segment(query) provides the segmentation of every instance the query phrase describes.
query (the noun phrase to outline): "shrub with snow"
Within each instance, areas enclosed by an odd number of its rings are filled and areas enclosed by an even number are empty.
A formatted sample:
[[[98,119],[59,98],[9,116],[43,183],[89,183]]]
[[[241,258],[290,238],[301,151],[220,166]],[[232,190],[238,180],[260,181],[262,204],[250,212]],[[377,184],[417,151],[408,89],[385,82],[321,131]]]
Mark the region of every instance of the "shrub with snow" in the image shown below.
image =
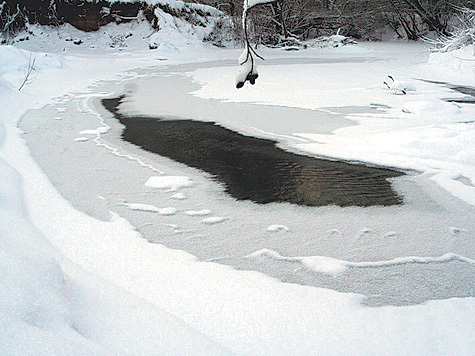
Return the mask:
[[[217,18],[213,29],[204,39],[204,41],[209,42],[214,45],[218,47],[233,47],[242,46],[243,42],[241,38],[242,29],[242,25],[240,21],[238,21],[236,17],[232,17],[223,15]]]
[[[128,46],[126,42],[126,39],[132,36],[132,33],[125,34],[127,35],[122,34],[110,35],[110,38],[109,47],[114,48],[124,48]]]
[[[327,36],[323,36],[318,38],[314,41],[316,46],[321,48],[334,47],[339,47],[344,46],[350,44],[357,44],[357,42],[350,38],[342,35],[340,35],[340,30],[338,30],[336,35]]]
[[[387,87],[389,90],[395,94],[402,94],[404,95],[408,93],[406,92],[412,91],[416,91],[416,87],[411,83],[394,79],[391,75],[388,75],[388,79],[387,80],[383,82]]]
[[[454,27],[448,36],[441,36],[436,40],[427,41],[433,45],[433,51],[438,52],[449,52],[461,49],[468,46],[473,46],[475,56],[475,10],[464,8],[460,8],[456,23],[452,26]]]

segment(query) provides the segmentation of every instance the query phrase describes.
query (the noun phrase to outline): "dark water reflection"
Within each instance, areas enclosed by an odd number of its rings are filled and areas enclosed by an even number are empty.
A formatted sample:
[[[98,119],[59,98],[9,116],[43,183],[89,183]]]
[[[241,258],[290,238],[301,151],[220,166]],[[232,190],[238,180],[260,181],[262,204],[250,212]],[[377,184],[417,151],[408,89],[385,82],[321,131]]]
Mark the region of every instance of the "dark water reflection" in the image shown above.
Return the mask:
[[[448,88],[457,92],[471,97],[458,98],[456,99],[449,98],[445,99],[446,101],[451,102],[469,104],[475,104],[475,87],[459,85],[456,85],[441,81],[428,80],[422,79],[418,79],[424,82],[441,85],[448,87]]]
[[[395,205],[403,203],[401,199],[393,190],[387,179],[402,175],[400,172],[354,164],[318,159],[285,151],[277,147],[275,141],[246,136],[209,122],[186,120],[162,120],[158,118],[122,115],[116,110],[123,97],[111,99],[103,99],[103,104],[125,127],[122,138],[144,149],[209,173],[224,185],[226,192],[238,200],[249,200],[262,204],[274,202],[288,202],[301,205],[314,206],[332,205],[349,206]]]

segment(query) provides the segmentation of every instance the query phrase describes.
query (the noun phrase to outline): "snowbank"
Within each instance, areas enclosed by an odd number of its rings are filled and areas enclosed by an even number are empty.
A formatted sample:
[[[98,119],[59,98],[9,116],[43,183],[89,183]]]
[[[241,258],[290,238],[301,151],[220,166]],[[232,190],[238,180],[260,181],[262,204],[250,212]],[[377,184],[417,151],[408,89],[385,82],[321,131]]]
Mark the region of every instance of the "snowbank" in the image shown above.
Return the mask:
[[[0,350],[6,355],[150,355],[157,354],[180,355],[229,354],[213,340],[241,355],[311,355],[320,354],[351,355],[384,354],[471,355],[475,346],[473,335],[475,304],[473,298],[436,301],[413,307],[368,308],[361,305],[361,296],[283,283],[254,272],[237,271],[214,263],[201,263],[189,254],[150,244],[141,237],[128,222],[116,215],[109,221],[98,221],[75,210],[57,192],[29,155],[16,127],[18,119],[27,109],[44,105],[60,95],[79,91],[84,94],[90,85],[99,80],[115,78],[126,70],[158,63],[155,57],[132,53],[125,56],[97,54],[88,59],[81,53],[39,57],[36,67],[37,80],[19,93],[17,88],[24,75],[21,69],[27,67],[30,53],[10,47],[1,47],[0,58],[6,66],[0,79],[1,106],[0,189]],[[335,271],[343,262],[305,259],[306,265]],[[158,181],[158,188],[190,183],[172,176],[171,180]],[[207,210],[189,210],[187,214],[201,216],[209,214]],[[227,218],[211,217],[202,221],[206,225]],[[184,53],[188,60],[199,60],[199,54]],[[135,208],[154,210],[151,206],[131,205]]]
[[[190,10],[201,11],[207,14],[214,16],[219,16],[223,14],[222,12],[215,8],[211,6],[201,4],[193,3],[189,3],[179,0],[108,0],[108,3],[112,4],[121,3],[135,3],[139,2],[144,3],[150,6],[155,6],[157,5],[162,6],[166,6],[173,10],[180,12],[180,11],[189,12]],[[95,2],[95,0],[86,0],[89,2]]]
[[[62,65],[57,57],[46,53],[34,53],[24,50],[18,49],[12,46],[5,45],[0,47],[0,77],[11,85],[16,87],[17,89],[25,78],[29,67],[35,68],[32,79],[34,79],[35,74],[41,71],[45,71],[57,69],[61,69]]]
[[[31,167],[35,165],[17,137],[14,127],[20,115],[29,108],[48,101],[48,97],[21,94],[17,89],[24,76],[24,71],[31,63],[31,58],[35,58],[35,75],[59,70],[63,67],[62,62],[57,56],[30,52],[9,46],[0,46],[0,105],[2,112],[0,119],[0,218],[0,348],[2,355],[140,355],[229,354],[225,350],[180,320],[135,296],[101,280],[73,264],[44,237],[30,221],[28,205],[24,199],[23,178],[11,164],[21,163]],[[61,218],[53,223],[61,224]]]
[[[460,49],[448,52],[439,52],[431,53],[428,60],[428,64],[436,70],[443,74],[444,76],[448,77],[451,82],[461,85],[469,85],[473,86],[475,82],[475,49],[473,45],[470,45]]]

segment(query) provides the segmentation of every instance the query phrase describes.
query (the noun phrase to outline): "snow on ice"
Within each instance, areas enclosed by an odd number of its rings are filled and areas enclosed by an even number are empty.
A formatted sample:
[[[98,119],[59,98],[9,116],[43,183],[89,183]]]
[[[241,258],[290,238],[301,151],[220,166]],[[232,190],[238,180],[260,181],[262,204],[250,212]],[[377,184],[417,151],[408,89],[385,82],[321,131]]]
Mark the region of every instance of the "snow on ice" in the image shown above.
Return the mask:
[[[471,264],[475,264],[475,260],[451,253],[446,254],[438,257],[422,257],[414,256],[397,258],[388,261],[366,262],[350,262],[322,256],[296,257],[286,257],[281,255],[275,251],[267,249],[262,249],[251,254],[245,257],[252,259],[266,257],[285,262],[298,262],[310,269],[316,272],[328,274],[336,276],[342,274],[349,268],[367,268],[384,267],[411,263],[424,264],[446,262],[456,260]]]
[[[167,216],[175,215],[178,211],[177,209],[173,207],[159,208],[153,205],[137,203],[125,203],[123,204],[132,210],[157,213],[160,215]]]
[[[116,214],[108,221],[99,221],[76,210],[61,197],[30,155],[17,127],[18,121],[29,110],[53,103],[64,94],[94,91],[94,84],[102,80],[121,79],[130,70],[158,65],[156,53],[142,52],[147,46],[132,43],[138,36],[132,36],[129,55],[93,44],[101,34],[84,34],[65,26],[59,30],[64,37],[84,38],[85,42],[77,48],[63,41],[43,41],[47,34],[53,36],[55,31],[39,34],[30,42],[17,45],[30,46],[29,50],[0,45],[0,219],[0,353],[8,355],[191,355],[279,355],[350,354],[471,355],[475,347],[474,332],[475,298],[456,298],[426,302],[417,306],[369,308],[361,305],[362,296],[281,282],[255,272],[241,271],[213,263],[202,263],[190,254],[145,241],[127,221]],[[382,74],[387,75],[386,61],[374,61],[369,74],[365,63],[342,66],[335,72],[336,63],[294,65],[283,72],[282,65],[268,65],[261,69],[268,72],[259,87],[247,87],[238,93],[229,90],[235,68],[225,67],[197,70],[192,74],[200,87],[193,95],[239,102],[252,102],[317,109],[386,102],[390,109],[375,114],[349,115],[356,125],[337,130],[331,135],[294,132],[310,141],[293,147],[315,154],[421,170],[433,176],[433,180],[455,195],[475,206],[475,131],[472,127],[474,108],[443,103],[448,91],[423,82],[411,96],[392,95],[381,84]],[[448,54],[431,54],[428,61],[409,67],[402,54],[422,48],[403,43],[395,66],[402,81],[426,74],[433,79],[475,83],[473,61],[462,61]],[[286,257],[273,250],[260,250],[249,258],[270,258],[302,264],[306,268],[337,276],[347,269],[406,263],[429,263],[455,260],[473,264],[473,260],[460,255],[448,253],[437,257],[402,257],[386,261],[352,262],[322,256]],[[171,23],[161,38],[160,54],[177,63],[235,57],[235,51],[221,52],[203,46],[188,32],[181,32]],[[195,186],[188,176],[152,176],[145,185],[152,188],[174,190]],[[375,59],[388,48],[385,44],[368,44],[367,49],[319,49],[334,58],[362,53]],[[176,214],[175,208],[161,208],[148,204],[131,203],[129,209]],[[36,58],[35,81],[18,91],[32,57]],[[204,224],[216,224],[228,218],[215,216],[200,220]],[[189,216],[208,216],[211,210],[185,210]],[[108,26],[107,31],[122,31],[118,26]],[[282,54],[268,50],[269,58]],[[77,51],[86,44],[87,55]],[[144,31],[142,23],[134,31]],[[459,57],[470,55],[462,51]]]
[[[89,130],[84,130],[79,133],[81,135],[100,135],[105,133],[108,132],[109,128],[107,127],[98,127],[100,128]]]
[[[173,195],[172,196],[173,199],[180,200],[184,200],[186,199],[186,195],[180,192],[178,193],[177,193]]]
[[[132,210],[144,211],[151,212],[159,212],[160,210],[161,209],[157,207],[152,205],[147,204],[133,203],[124,203],[125,206]]]
[[[448,98],[461,98],[465,96],[446,87],[418,80],[417,91],[408,91],[415,88],[414,81],[423,78],[442,82],[452,80],[457,84],[473,85],[475,81],[475,72],[473,61],[463,60],[474,54],[471,48],[461,50],[457,53],[434,53],[423,59],[420,53],[425,50],[423,46],[398,43],[370,44],[333,49],[320,49],[326,55],[326,63],[293,65],[291,71],[284,70],[282,65],[267,64],[261,68],[263,77],[271,78],[256,86],[248,86],[246,90],[232,91],[226,87],[231,80],[235,70],[231,67],[219,67],[219,75],[211,75],[211,69],[199,69],[189,74],[201,86],[192,94],[205,99],[216,99],[231,102],[247,102],[322,110],[354,106],[369,107],[379,107],[378,103],[391,106],[386,110],[369,114],[351,114],[346,117],[353,120],[357,125],[336,129],[331,136],[296,131],[292,133],[295,137],[307,139],[308,143],[292,145],[297,149],[321,156],[333,157],[353,161],[361,161],[419,171],[435,172],[433,180],[459,198],[471,204],[475,204],[475,189],[447,177],[460,174],[475,182],[475,150],[467,150],[468,145],[473,145],[475,131],[472,126],[474,114],[472,106],[443,101]],[[396,56],[390,74],[402,88],[408,89],[407,95],[393,95],[382,82],[389,81],[387,64],[379,59],[389,51]],[[359,60],[351,65],[335,63],[338,55]],[[457,133],[457,140],[435,134],[439,129]],[[373,59],[370,72],[364,69],[369,63],[358,61],[362,58]],[[264,53],[269,62],[272,58],[272,52]],[[412,65],[407,61],[408,56],[417,60]]]
[[[205,209],[201,210],[194,210],[186,211],[186,214],[190,216],[205,216],[211,214],[211,210]]]
[[[79,142],[86,142],[90,140],[86,137],[77,137],[79,138],[75,138],[74,141]]]
[[[193,184],[189,177],[181,176],[153,176],[148,179],[145,185],[149,187],[159,189],[163,189],[176,190],[184,188],[191,187]]]
[[[289,231],[289,228],[287,226],[283,225],[269,225],[266,230],[270,232],[274,232]]]
[[[230,218],[225,217],[221,217],[215,216],[217,217],[212,217],[206,218],[202,220],[202,223],[206,225],[214,225],[220,223],[229,219]]]

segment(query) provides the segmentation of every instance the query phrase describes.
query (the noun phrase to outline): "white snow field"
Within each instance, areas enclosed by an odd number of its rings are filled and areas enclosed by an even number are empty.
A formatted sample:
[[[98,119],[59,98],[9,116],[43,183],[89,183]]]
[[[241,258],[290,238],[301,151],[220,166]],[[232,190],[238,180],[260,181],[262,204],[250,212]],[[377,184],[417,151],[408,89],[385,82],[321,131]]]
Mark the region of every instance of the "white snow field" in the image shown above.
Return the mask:
[[[425,82],[417,78],[469,85],[475,83],[474,67],[458,59],[462,54],[430,55],[421,44],[383,43],[291,52],[262,50],[268,62],[261,65],[259,83],[235,91],[234,76],[239,50],[217,50],[199,43],[199,39],[170,27],[162,36],[158,50],[149,51],[142,39],[152,32],[142,23],[132,23],[124,27],[108,26],[98,34],[75,31],[73,36],[85,39],[79,47],[63,40],[73,29],[39,30],[31,40],[0,48],[0,266],[0,353],[7,355],[210,355],[472,355],[475,348],[474,236],[475,175],[474,104],[449,103],[440,99],[464,97],[442,85]],[[394,180],[394,186],[404,197],[404,205],[384,208],[299,207],[287,204],[260,205],[234,201],[207,175],[120,141],[121,126],[100,104],[100,99],[125,94],[121,112],[212,121],[241,132],[277,140],[282,147],[315,155],[359,161],[411,170],[410,175]],[[417,90],[399,96],[382,84],[388,74],[401,81],[413,83]],[[133,31],[126,48],[105,48],[98,44],[111,34]],[[34,79],[18,92],[31,56],[36,59]]]

